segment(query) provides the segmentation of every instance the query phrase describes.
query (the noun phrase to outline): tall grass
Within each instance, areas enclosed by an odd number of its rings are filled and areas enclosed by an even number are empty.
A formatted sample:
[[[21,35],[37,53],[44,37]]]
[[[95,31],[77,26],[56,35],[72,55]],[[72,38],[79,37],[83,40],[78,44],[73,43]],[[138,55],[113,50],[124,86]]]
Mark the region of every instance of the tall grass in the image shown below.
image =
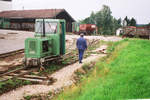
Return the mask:
[[[95,68],[91,75],[87,78],[84,78],[81,83],[77,86],[73,86],[71,89],[65,90],[65,92],[61,94],[56,98],[54,99],[59,100],[106,100],[127,99],[138,99],[150,98],[150,41],[146,40],[141,40],[137,39],[129,40],[127,39],[120,42],[118,42],[114,44],[109,48],[109,52],[113,52],[111,54],[104,58],[99,61],[95,66]]]

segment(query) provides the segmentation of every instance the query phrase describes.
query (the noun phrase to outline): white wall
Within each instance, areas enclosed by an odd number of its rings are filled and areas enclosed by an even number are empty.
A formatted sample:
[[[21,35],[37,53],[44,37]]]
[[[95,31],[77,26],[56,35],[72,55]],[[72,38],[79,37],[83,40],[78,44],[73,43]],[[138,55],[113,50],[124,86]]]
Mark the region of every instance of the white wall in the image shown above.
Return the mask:
[[[12,2],[4,1],[0,1],[0,11],[12,10]]]
[[[116,35],[118,36],[122,33],[123,29],[121,28],[120,28],[116,30]]]

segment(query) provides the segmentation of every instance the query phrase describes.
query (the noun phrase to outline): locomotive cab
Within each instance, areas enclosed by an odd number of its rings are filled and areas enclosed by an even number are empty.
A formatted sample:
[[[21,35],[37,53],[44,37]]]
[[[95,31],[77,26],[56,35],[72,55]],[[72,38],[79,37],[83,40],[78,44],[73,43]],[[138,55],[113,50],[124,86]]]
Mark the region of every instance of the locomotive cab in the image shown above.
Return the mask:
[[[64,55],[65,53],[65,22],[64,20],[54,19],[36,19],[35,26],[35,33],[34,38],[27,38],[25,41],[25,65],[28,66],[33,66],[42,65],[40,64],[48,60],[50,58],[56,56]]]

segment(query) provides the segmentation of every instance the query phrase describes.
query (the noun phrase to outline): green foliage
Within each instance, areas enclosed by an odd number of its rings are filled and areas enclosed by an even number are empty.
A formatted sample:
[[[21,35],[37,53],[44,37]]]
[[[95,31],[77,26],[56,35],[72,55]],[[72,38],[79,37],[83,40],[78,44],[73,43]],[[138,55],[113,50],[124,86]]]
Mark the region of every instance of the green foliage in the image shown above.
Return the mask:
[[[130,26],[136,26],[136,21],[133,17],[130,22]]]
[[[27,100],[31,100],[32,96],[25,96],[24,99]]]
[[[48,98],[42,97],[40,96],[42,95],[27,95],[29,96],[24,96],[24,99],[27,100],[48,100]]]
[[[24,81],[15,79],[11,80],[13,79],[9,79],[8,81],[4,82],[0,82],[0,94],[4,93],[16,88],[24,85],[28,85],[32,83],[29,81]]]
[[[84,64],[82,67],[85,72],[88,72],[90,67],[89,68],[90,64]]]
[[[98,28],[98,33],[105,35],[110,35],[115,34],[116,29],[120,27],[121,27],[121,18],[117,20],[118,19],[116,19],[111,15],[112,13],[109,7],[110,6],[104,5],[103,4],[103,8],[99,11],[96,13],[92,12],[90,16],[90,17],[85,18],[82,22],[81,20],[81,23],[88,24],[96,24]]]
[[[92,73],[88,78],[85,77],[84,81],[83,81],[77,86],[73,87],[67,91],[62,94],[58,96],[57,100],[107,100],[128,99],[143,99],[150,98],[150,93],[149,95],[150,87],[150,80],[149,76],[150,70],[149,64],[150,66],[150,52],[149,54],[150,48],[150,41],[146,40],[135,39],[133,40],[125,39],[125,40],[113,44],[112,46],[113,48],[111,56],[108,56],[102,59],[98,62],[96,63],[95,68]]]
[[[50,74],[59,69],[63,67],[64,66],[53,64],[49,65],[51,66],[46,66],[45,68],[46,70],[40,72],[39,75],[43,75],[45,73]]]
[[[93,11],[90,16],[90,17],[85,18],[82,22],[81,20],[81,24],[96,24],[95,15]]]
[[[127,15],[124,20],[126,21],[128,27],[130,24],[130,19],[128,19]]]
[[[125,26],[136,26],[136,21],[132,16],[131,20],[126,16],[124,20],[125,22],[126,20],[127,25]]]
[[[90,23],[89,19],[90,21],[90,17],[85,18],[83,21],[79,22],[82,24],[90,24]]]
[[[31,81],[25,80],[27,81],[23,81],[22,84],[23,85],[27,85],[32,84]]]

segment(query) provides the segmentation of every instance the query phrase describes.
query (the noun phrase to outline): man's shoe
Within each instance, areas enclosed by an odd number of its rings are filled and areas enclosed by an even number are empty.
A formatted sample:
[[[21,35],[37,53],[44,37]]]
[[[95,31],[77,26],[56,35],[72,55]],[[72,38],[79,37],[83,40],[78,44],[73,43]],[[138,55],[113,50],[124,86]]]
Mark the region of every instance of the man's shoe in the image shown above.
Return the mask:
[[[82,62],[83,61],[79,61],[80,65]]]

